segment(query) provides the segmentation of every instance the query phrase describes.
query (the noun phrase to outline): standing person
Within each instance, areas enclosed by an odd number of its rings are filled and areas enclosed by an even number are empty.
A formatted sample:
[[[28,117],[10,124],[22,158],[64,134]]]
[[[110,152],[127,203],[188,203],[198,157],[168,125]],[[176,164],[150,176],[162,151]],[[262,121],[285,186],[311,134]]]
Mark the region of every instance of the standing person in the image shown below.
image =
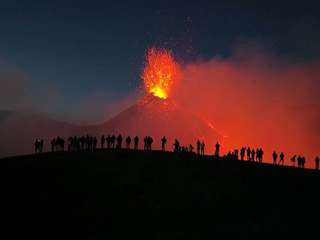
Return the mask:
[[[97,141],[98,142],[96,137],[93,137],[93,141],[92,139],[93,143],[93,149],[96,149],[97,145]]]
[[[255,151],[256,150],[252,149],[251,154],[252,158],[251,158],[254,163],[255,160]]]
[[[302,159],[300,155],[299,155],[297,159],[298,167],[299,168],[301,168],[301,159]]]
[[[139,137],[138,139],[137,135],[134,139],[134,149],[136,149],[137,151],[138,147]]]
[[[201,142],[200,144],[199,138],[196,144],[197,154],[200,154],[200,148]]]
[[[250,161],[251,151],[250,147],[248,147],[247,150],[247,161]]]
[[[117,140],[117,147],[115,148],[121,149],[122,142],[122,138],[121,134],[119,134],[116,140]]]
[[[204,155],[204,150],[205,144],[203,140],[200,145],[200,147],[201,153],[200,151],[201,155]]]
[[[165,143],[167,142],[167,138],[166,140],[165,136],[161,139],[162,145],[162,151],[165,151]]]
[[[180,152],[180,145],[177,139],[175,139],[175,143],[173,144],[174,146],[174,152]]]
[[[148,137],[147,135],[144,139],[144,150],[147,150],[147,143]]]
[[[301,159],[301,167],[304,168],[305,168],[305,165],[306,161],[304,155]]]
[[[246,148],[244,147],[242,147],[240,151],[240,154],[241,160],[244,160],[244,157]]]
[[[284,156],[283,152],[281,152],[280,157],[280,159],[278,165],[279,165],[281,161],[283,166],[284,162]]]
[[[153,140],[149,135],[147,138],[147,150],[152,150],[152,146]]]
[[[64,151],[64,149],[65,141],[62,137],[60,141],[61,146],[60,150],[63,151]]]
[[[126,139],[126,148],[129,149],[130,149],[131,139],[129,135]]]
[[[273,164],[277,164],[277,158],[278,156],[276,152],[274,151],[272,155],[273,159]]]
[[[219,152],[220,144],[217,142],[215,146],[216,150],[215,152],[215,156],[218,156],[219,158]]]
[[[317,169],[318,171],[319,167],[319,158],[318,155],[315,159],[315,169]]]
[[[263,163],[262,162],[262,158],[264,153],[262,149],[263,148],[260,148],[259,153],[259,162]]]
[[[115,148],[115,142],[116,138],[114,134],[111,136],[110,149],[112,145],[112,148]],[[121,139],[122,141],[122,136]]]
[[[52,146],[51,151],[54,152],[55,142],[55,138],[51,140],[51,148]]]
[[[103,149],[104,148],[104,144],[106,139],[105,139],[104,135],[102,135],[101,140],[101,148]]]
[[[194,148],[190,143],[189,148],[189,152],[192,153]]]
[[[293,163],[293,168],[295,165],[295,163],[296,155],[295,155],[290,159]]]

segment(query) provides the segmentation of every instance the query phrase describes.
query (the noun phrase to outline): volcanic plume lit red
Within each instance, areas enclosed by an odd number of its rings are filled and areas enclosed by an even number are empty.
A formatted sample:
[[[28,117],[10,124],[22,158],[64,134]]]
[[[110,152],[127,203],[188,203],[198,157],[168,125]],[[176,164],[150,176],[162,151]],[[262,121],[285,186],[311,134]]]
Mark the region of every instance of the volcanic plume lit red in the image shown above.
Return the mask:
[[[141,76],[144,81],[144,84],[148,93],[153,93],[155,96],[166,99],[170,92],[172,85],[178,81],[180,77],[180,67],[178,63],[174,60],[172,52],[168,50],[164,49],[158,49],[155,47],[149,48],[146,58],[146,62]]]

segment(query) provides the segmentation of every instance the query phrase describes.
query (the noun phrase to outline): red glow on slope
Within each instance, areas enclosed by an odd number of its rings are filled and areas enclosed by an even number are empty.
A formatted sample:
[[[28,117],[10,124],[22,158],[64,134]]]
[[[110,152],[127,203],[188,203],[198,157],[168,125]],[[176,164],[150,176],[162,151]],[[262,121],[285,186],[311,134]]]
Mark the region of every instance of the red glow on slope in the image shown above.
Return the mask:
[[[175,62],[171,51],[164,49],[157,49],[156,47],[152,47],[148,52],[146,58],[146,63],[141,76],[144,81],[145,86],[147,91],[158,97],[166,99],[169,95],[172,84],[178,81],[180,77],[180,68],[179,63]]]
[[[206,120],[207,119],[202,118],[209,126],[212,129],[218,133],[219,135],[223,137],[223,140],[219,142],[221,149],[224,153],[227,153],[228,152],[224,145],[224,143],[228,140],[228,136],[224,134],[215,128],[214,128],[212,124]]]

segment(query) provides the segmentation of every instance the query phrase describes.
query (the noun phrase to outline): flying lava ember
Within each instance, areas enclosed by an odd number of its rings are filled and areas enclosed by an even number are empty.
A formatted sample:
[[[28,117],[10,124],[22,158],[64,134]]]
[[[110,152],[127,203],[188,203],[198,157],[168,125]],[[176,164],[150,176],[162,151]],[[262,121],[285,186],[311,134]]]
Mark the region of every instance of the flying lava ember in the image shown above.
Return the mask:
[[[168,50],[164,49],[157,49],[156,47],[152,47],[148,52],[146,58],[146,62],[141,76],[144,81],[144,84],[148,93],[153,93],[153,95],[161,98],[166,99],[168,96],[173,83],[177,83],[180,77],[180,67],[178,63],[174,60],[172,52]]]

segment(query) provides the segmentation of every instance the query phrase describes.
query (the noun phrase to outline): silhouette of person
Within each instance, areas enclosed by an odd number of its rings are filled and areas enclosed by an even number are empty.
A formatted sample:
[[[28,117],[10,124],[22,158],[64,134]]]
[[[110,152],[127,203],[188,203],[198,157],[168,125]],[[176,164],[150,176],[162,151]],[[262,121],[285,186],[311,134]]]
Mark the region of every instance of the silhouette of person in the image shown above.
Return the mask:
[[[274,151],[272,155],[273,159],[273,164],[277,164],[277,158],[278,156],[276,152]]]
[[[137,151],[138,147],[139,137],[138,139],[137,135],[134,139],[134,149],[136,149]]]
[[[96,137],[93,137],[93,141],[92,139],[93,143],[93,149],[96,149],[97,143],[98,142]]]
[[[175,139],[175,141],[173,145],[174,145],[174,152],[178,152],[176,153],[180,152],[180,148],[179,150],[180,146],[180,145],[177,139]]]
[[[162,145],[162,151],[165,151],[165,143],[166,145],[167,139],[165,137],[165,136],[161,139]]]
[[[41,153],[42,153],[43,147],[43,139],[41,139],[40,142],[39,146],[40,152]]]
[[[247,161],[250,161],[251,151],[250,147],[248,147],[247,150]]]
[[[200,148],[201,142],[200,144],[199,138],[196,144],[197,155],[198,154],[200,154]]]
[[[205,144],[203,140],[200,144],[200,148],[201,152],[200,152],[203,156],[204,154],[204,150]]]
[[[301,161],[302,159],[300,155],[299,155],[297,159],[298,167],[299,168],[301,168]]]
[[[89,149],[90,142],[90,138],[88,134],[87,135],[85,139],[85,147],[86,145],[85,149]]]
[[[148,137],[147,135],[144,139],[144,150],[147,150],[147,145]]]
[[[109,140],[111,140],[110,145],[110,149],[111,147],[112,145],[112,148],[115,148],[115,142],[116,138],[115,135],[112,135],[111,139]],[[122,139],[121,138],[121,140],[122,140]]]
[[[56,140],[56,150],[59,151],[60,149],[60,138],[58,135],[58,138]]]
[[[109,134],[106,138],[107,146],[107,148],[110,148],[111,146],[111,137]]]
[[[251,159],[254,163],[255,159],[255,151],[256,150],[252,149],[251,154]]]
[[[256,159],[257,157],[257,162],[262,162],[262,149],[260,148],[261,149],[257,149],[256,156],[257,154]]]
[[[215,156],[219,156],[219,152],[220,144],[217,142],[215,146],[216,150],[215,152]]]
[[[240,150],[236,149],[234,151],[234,158],[238,160],[239,151]]]
[[[36,140],[35,145],[35,154],[39,153],[38,152],[38,150],[40,154],[42,152],[43,144],[43,140]]]
[[[293,166],[295,166],[295,162],[296,156],[295,154],[290,160],[293,162]]]
[[[193,148],[192,144],[190,144],[189,147],[189,152],[192,153],[193,153],[194,146]]]
[[[304,155],[301,159],[301,167],[304,168],[305,168],[305,165],[306,161]]]
[[[319,167],[319,158],[318,155],[315,159],[315,169],[317,169],[318,171]]]
[[[147,138],[147,150],[152,150],[151,146],[152,147],[153,140],[149,135]]]
[[[40,144],[39,140],[36,140],[35,143],[35,154],[39,153],[38,152],[39,146],[39,142]]]
[[[117,148],[120,149],[121,149],[122,141],[122,137],[120,133],[117,138]]]
[[[80,139],[80,145],[81,143],[80,149],[83,150],[84,150],[85,146],[85,139],[84,134]]]
[[[105,139],[104,135],[102,135],[101,140],[101,148],[103,149],[104,148],[104,144],[106,139]]]
[[[279,165],[281,161],[283,166],[284,162],[284,156],[283,152],[281,152],[280,157],[280,159],[278,165]]]
[[[263,163],[262,162],[263,156],[264,152],[263,152],[262,148],[260,148],[259,153],[260,157],[259,155],[259,162]]]
[[[51,141],[51,151],[54,152],[55,143],[56,141],[54,137]]]
[[[244,147],[242,147],[240,151],[240,155],[242,162],[244,159],[244,157],[246,148]]]
[[[64,151],[65,140],[62,138],[61,137],[60,144],[61,145],[60,148],[61,146],[60,150],[63,151]]]
[[[126,139],[126,148],[129,149],[130,149],[131,139],[129,135]]]

